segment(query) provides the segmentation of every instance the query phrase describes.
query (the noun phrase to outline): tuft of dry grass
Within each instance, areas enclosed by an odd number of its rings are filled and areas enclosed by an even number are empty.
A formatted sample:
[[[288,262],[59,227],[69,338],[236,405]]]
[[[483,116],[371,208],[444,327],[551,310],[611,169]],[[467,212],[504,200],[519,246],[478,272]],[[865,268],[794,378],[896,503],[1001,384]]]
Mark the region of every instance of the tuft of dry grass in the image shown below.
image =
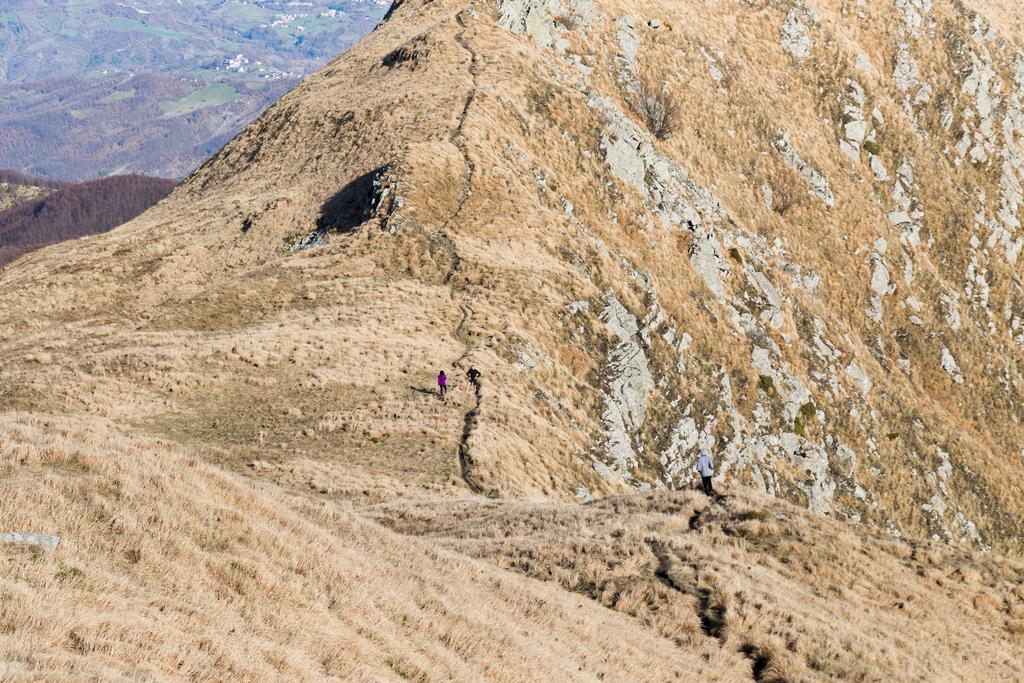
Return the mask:
[[[787,168],[778,168],[767,182],[772,192],[771,208],[775,213],[784,218],[794,209],[806,203],[808,196],[805,182],[791,169]]]

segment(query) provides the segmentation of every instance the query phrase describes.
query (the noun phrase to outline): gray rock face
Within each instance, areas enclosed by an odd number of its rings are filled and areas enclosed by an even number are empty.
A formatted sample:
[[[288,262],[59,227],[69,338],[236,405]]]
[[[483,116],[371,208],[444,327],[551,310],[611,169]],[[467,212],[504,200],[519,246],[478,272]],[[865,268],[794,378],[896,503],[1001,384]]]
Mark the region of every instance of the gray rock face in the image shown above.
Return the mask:
[[[52,551],[56,549],[61,541],[60,537],[53,535],[34,533],[6,532],[0,534],[0,544],[5,544],[29,547],[38,547],[47,551]]]
[[[589,309],[589,302],[585,300],[578,300],[569,303],[566,307],[566,311],[570,316],[574,316],[581,312]]]
[[[854,451],[844,444],[839,443],[836,447],[836,462],[847,476],[851,476],[855,473],[857,462],[857,457]]]
[[[639,336],[640,328],[636,319],[614,296],[608,295],[607,304],[600,317],[618,342],[610,357],[607,372],[607,391],[602,419],[605,432],[607,457],[611,460],[620,476],[627,479],[637,464],[637,454],[634,444],[636,437],[644,423],[648,396],[656,386]]]
[[[942,532],[942,537],[948,542],[968,542],[985,548],[974,524],[959,510],[949,486],[949,479],[955,468],[949,458],[949,454],[941,448],[936,448],[941,462],[936,470],[927,474],[925,478],[935,491],[929,502],[922,505],[922,509],[929,513],[935,526]],[[952,521],[946,521],[950,516]]]
[[[846,369],[846,373],[848,377],[863,394],[869,394],[872,388],[872,384],[870,380],[864,372],[859,367],[856,363],[851,362]]]
[[[721,275],[727,271],[722,257],[721,248],[716,237],[702,227],[698,227],[694,234],[694,240],[689,249],[690,264],[706,283],[708,287],[716,296],[721,297],[725,291],[725,285]]]
[[[1024,351],[1024,310],[1020,313],[1016,312],[1012,303],[1008,300],[1004,307],[1004,318],[1009,328],[1010,334],[1016,344]],[[1024,296],[1020,296],[1018,302],[1024,302]]]
[[[917,186],[914,180],[914,173],[912,165],[905,159],[897,169],[897,177],[892,189],[892,197],[898,208],[892,211],[888,215],[890,222],[901,230],[901,243],[910,248],[917,248],[920,244],[920,221],[924,218],[925,214],[920,208],[921,203],[917,196]]]
[[[813,43],[809,32],[816,20],[812,12],[802,5],[797,5],[790,9],[784,21],[780,37],[783,49],[790,55],[799,60],[805,59],[810,56]]]
[[[932,0],[895,0],[895,6],[902,11],[905,27],[908,33],[915,39],[920,38],[923,29],[925,25],[925,16],[931,12],[932,8]]]
[[[640,129],[634,121],[615,106],[610,100],[591,94],[587,104],[600,113],[605,122],[602,144],[606,162],[615,177],[639,190],[651,208],[667,227],[680,226],[689,222],[716,221],[721,219],[722,211],[718,200],[708,191],[693,181],[677,163],[657,150],[651,142],[650,135]]]
[[[634,137],[617,137],[611,139],[607,138],[603,139],[605,155],[605,159],[614,175],[621,180],[639,190],[644,194],[648,194],[646,182],[646,167],[643,159],[639,153],[641,141]]]
[[[528,35],[544,48],[560,47],[559,42],[560,29],[554,20],[555,16],[567,16],[581,25],[588,26],[598,14],[595,6],[592,0],[567,0],[563,3],[559,0],[501,0],[497,3],[500,14],[499,25],[514,32]]]
[[[716,296],[721,297],[726,289],[722,277],[728,270],[722,255],[721,245],[711,225],[722,219],[721,207],[717,199],[708,191],[693,181],[679,165],[656,149],[651,143],[649,135],[639,129],[636,124],[609,101],[593,95],[587,102],[601,114],[606,123],[602,144],[606,162],[615,177],[638,190],[644,197],[648,206],[661,220],[665,227],[688,226],[694,237],[689,252],[690,263]]]
[[[830,512],[837,486],[830,473],[827,455],[821,446],[809,442],[795,434],[786,432],[779,436],[771,427],[768,406],[762,403],[755,409],[753,424],[737,411],[732,395],[731,383],[727,373],[723,373],[720,392],[735,436],[720,452],[719,478],[724,478],[728,472],[748,471],[753,484],[765,493],[776,495],[778,487],[772,463],[775,458],[784,458],[793,465],[805,471],[807,477],[796,485],[806,494],[808,509],[824,514]],[[802,382],[787,382],[792,378],[785,370],[776,368],[768,353],[763,350],[756,350],[752,363],[759,372],[780,378],[789,402],[802,392],[799,386]],[[708,431],[712,424],[704,428]]]
[[[529,370],[535,372],[540,370],[539,366],[529,353],[524,350],[520,350],[518,353],[519,361],[516,365],[517,369],[522,371]]]
[[[919,68],[916,61],[909,51],[909,46],[905,43],[900,43],[897,52],[895,68],[893,76],[894,85],[900,90],[905,92],[910,90],[917,84],[919,75]]]
[[[403,196],[404,185],[399,170],[390,165],[380,171],[373,181],[373,199],[370,212],[380,221],[382,230],[391,234],[397,234],[415,224],[412,214],[414,214],[414,207],[407,206]]]
[[[958,384],[964,384],[964,378],[957,362],[951,352],[947,347],[943,347],[941,351],[940,358],[941,365],[944,371]]]
[[[827,179],[816,169],[804,162],[798,153],[791,145],[788,134],[785,134],[775,142],[775,147],[788,163],[807,180],[814,195],[830,208],[835,207],[835,197],[830,188]]]
[[[991,250],[1001,250],[1010,265],[1016,265],[1024,240],[1020,233],[1019,213],[1024,194],[1022,190],[1024,158],[1019,141],[1024,131],[1024,59],[1018,53],[1011,63],[1012,83],[1010,87],[1000,76],[989,49],[995,33],[979,16],[974,18],[973,44],[969,52],[970,68],[960,87],[966,99],[957,152],[960,157],[974,164],[988,163],[1000,172],[998,201],[995,206],[988,206],[983,192],[979,196],[981,207],[976,218],[976,231],[988,237],[983,241],[976,236],[971,237],[971,255],[964,292],[973,306],[982,310],[989,319],[990,333],[995,334],[994,323],[987,309],[989,290],[987,261]]]
[[[615,481],[616,477],[610,468],[602,462],[596,460],[593,464],[593,468],[598,475],[599,476],[606,481]]]
[[[844,106],[844,121],[840,146],[841,150],[856,162],[860,162],[861,147],[868,137],[869,123],[865,116],[864,109],[866,102],[866,97],[864,89],[857,81],[851,79],[847,80],[848,98]]]
[[[877,323],[881,323],[884,315],[883,298],[894,292],[894,287],[891,283],[891,277],[890,272],[883,259],[882,254],[877,251],[870,255],[869,263],[871,270],[869,306],[866,312],[867,317]]]
[[[774,330],[784,325],[787,299],[778,282],[772,280],[769,264],[778,261],[787,273],[792,266],[794,287],[815,291],[822,279],[813,272],[801,277],[800,267],[785,260],[781,244],[767,245],[758,237],[731,225],[713,194],[693,181],[677,163],[659,152],[646,132],[608,100],[591,94],[587,102],[604,120],[601,147],[612,176],[640,193],[650,211],[659,217],[666,229],[686,225],[694,236],[689,251],[690,263],[720,304],[727,309],[736,329],[748,337],[762,340],[766,348],[757,349],[751,363],[773,378],[783,404],[782,417],[791,424],[812,395],[804,379],[794,374],[780,360],[779,346],[766,334],[762,323]],[[823,445],[798,440],[789,450],[771,428],[771,406],[758,405],[753,424],[740,414],[733,402],[729,375],[723,373],[720,407],[727,412],[734,435],[724,450],[715,449],[713,431],[716,420],[683,414],[673,425],[667,449],[658,457],[664,469],[659,483],[672,487],[688,481],[698,445],[708,446],[720,459],[719,477],[744,471],[761,490],[774,495],[779,489],[771,461],[782,456],[809,472],[802,485],[809,509],[828,513],[836,489]],[[652,293],[652,304],[641,325],[612,297],[601,317],[620,341],[608,363],[610,379],[603,416],[605,457],[612,468],[600,462],[594,468],[606,478],[628,480],[644,445],[637,438],[645,404],[658,384],[646,360],[644,344],[650,345],[652,321],[662,318]],[[744,252],[743,272],[751,290],[757,292],[766,305],[757,318],[745,311],[748,306],[730,293],[725,280],[730,271],[723,256],[722,237],[729,246],[736,245]],[[785,137],[778,149],[808,182],[816,196],[831,207],[836,202],[826,179],[801,159]],[[620,61],[632,51],[630,24],[620,22]],[[684,372],[689,336],[684,333],[679,341],[677,369]],[[829,364],[841,356],[833,345],[819,338]],[[670,344],[677,339],[674,325],[663,335]],[[855,127],[849,131],[856,140],[861,134]]]
[[[640,191],[651,210],[659,216],[666,227],[678,227],[686,223],[695,236],[689,251],[691,265],[719,298],[726,291],[722,276],[728,269],[723,258],[721,246],[709,223],[721,220],[721,207],[716,198],[704,188],[694,182],[682,168],[671,159],[661,153],[651,144],[649,136],[608,100],[592,96],[588,103],[602,115],[606,122],[606,128],[601,141],[606,163],[615,177]]]
[[[959,306],[959,292],[954,290],[950,290],[940,295],[940,302],[943,306],[945,319],[951,330],[958,331],[961,326],[961,318]]]
[[[774,385],[784,403],[783,416],[787,422],[792,422],[799,413],[800,407],[811,399],[811,393],[803,380],[790,372],[790,368],[784,364],[779,364],[767,349],[755,347],[751,355],[751,365],[761,377],[771,377]]]
[[[867,123],[863,120],[856,120],[848,122],[845,126],[846,138],[852,142],[860,144],[864,141],[867,131]]]
[[[884,181],[889,179],[888,172],[880,158],[874,155],[870,155],[870,167],[877,181]]]
[[[876,253],[872,254],[871,261],[872,265],[871,290],[879,296],[885,296],[890,294],[890,274],[888,268],[884,263],[881,254]]]
[[[893,80],[895,87],[904,94],[902,105],[905,112],[911,120],[915,119],[914,107],[930,102],[932,87],[921,79],[919,66],[911,51],[911,44],[902,38],[897,46]],[[904,34],[915,40],[920,37],[919,29],[924,24],[923,15],[931,10],[930,3],[917,0],[897,0],[897,7],[902,6],[908,30]]]
[[[611,76],[628,102],[656,24],[641,16],[612,17],[611,55],[586,55],[586,65],[527,24],[534,10],[562,17],[576,5],[565,0],[496,0],[507,12],[502,22],[550,47],[551,66],[561,67],[597,117],[598,156],[605,162],[607,186],[638,197],[644,209],[625,216],[609,209],[612,222],[626,221],[656,249],[668,232],[686,227],[692,236],[688,254],[690,265],[712,294],[699,297],[702,310],[749,350],[749,368],[711,367],[691,349],[684,325],[658,304],[659,283],[589,231],[580,213],[565,212],[605,259],[620,263],[633,278],[643,308],[632,313],[611,293],[597,309],[613,340],[607,362],[595,471],[609,481],[637,486],[650,475],[653,487],[676,487],[690,482],[697,449],[709,446],[722,478],[736,477],[773,495],[800,489],[810,509],[873,524],[882,519],[892,533],[899,533],[872,491],[885,450],[875,440],[886,421],[876,408],[892,388],[874,386],[868,372],[911,372],[911,358],[894,353],[884,337],[855,339],[841,325],[805,315],[805,298],[827,296],[837,285],[810,271],[784,233],[772,240],[736,224],[709,190],[696,183],[630,111],[621,110],[614,96],[599,91],[595,75]],[[1006,64],[991,64],[981,37],[961,54],[978,56],[955,75],[967,82],[961,92],[936,102],[935,111],[922,106],[933,98],[922,37],[938,31],[928,0],[895,0],[899,25],[888,53],[857,58],[857,71],[822,96],[837,98],[843,111],[832,123],[840,149],[853,163],[846,166],[871,186],[871,199],[885,215],[873,242],[861,247],[858,279],[867,284],[868,316],[881,326],[885,315],[904,319],[916,334],[931,334],[932,312],[942,311],[952,331],[972,332],[988,314],[988,283],[999,273],[989,261],[989,249],[1014,256],[1022,234],[1016,216],[1023,198],[1024,154],[1017,148],[1024,137],[1024,56],[1012,88],[1001,78]],[[999,192],[981,200],[965,277],[948,277],[936,294],[929,277],[938,244],[920,198],[931,198],[926,169],[916,179],[917,149],[890,144],[908,123],[923,145],[947,134],[946,152],[965,163],[987,158],[978,173],[1003,168]],[[828,180],[797,138],[774,137],[774,151],[801,176],[815,198],[831,209],[838,202]],[[789,4],[781,38],[785,51],[798,62],[813,57],[817,18],[798,0]],[[971,538],[971,521],[959,514],[952,497],[937,487],[931,504],[954,535]],[[732,63],[710,46],[695,46],[718,88],[732,88]],[[1024,348],[1024,308],[1012,302],[1002,312],[1012,339]],[[951,352],[946,348],[938,359],[912,357],[915,367],[938,361],[955,382],[967,383]],[[751,371],[772,381],[745,386],[742,410],[733,399],[732,383]],[[566,305],[565,316],[591,320],[584,301]],[[773,188],[743,175],[771,209]],[[643,437],[652,433],[656,404],[659,432],[653,444]],[[870,361],[880,353],[893,363]],[[967,283],[957,297],[956,283]],[[975,318],[975,305],[986,309]]]
[[[638,18],[631,16],[619,18],[616,23],[618,30],[618,38],[620,46],[620,56],[630,71],[635,72],[636,68],[636,60],[640,46],[640,40],[637,34],[637,30]]]
[[[555,23],[552,18],[554,11],[559,4],[548,0],[509,0],[500,4],[501,16],[498,23],[503,27],[518,33],[525,33],[535,40],[538,44],[544,47],[553,47],[557,35]]]
[[[828,514],[832,509],[831,503],[836,490],[836,483],[830,476],[828,455],[821,448],[813,445],[795,434],[787,433],[781,436],[782,447],[791,464],[804,470],[807,476],[805,480],[796,482],[796,486],[807,495],[809,509],[820,514]]]
[[[1004,232],[997,234],[996,239],[1004,248],[1008,262],[1014,266],[1024,245],[1024,237],[1019,235],[1020,223],[1018,217],[1021,205],[1024,201],[1024,155],[1017,141],[1024,133],[1024,58],[1018,56],[1014,63],[1014,87],[1009,102],[1003,128],[1004,142],[1002,150],[1004,159],[1003,174],[1000,180],[1000,206],[998,215],[1002,223]]]

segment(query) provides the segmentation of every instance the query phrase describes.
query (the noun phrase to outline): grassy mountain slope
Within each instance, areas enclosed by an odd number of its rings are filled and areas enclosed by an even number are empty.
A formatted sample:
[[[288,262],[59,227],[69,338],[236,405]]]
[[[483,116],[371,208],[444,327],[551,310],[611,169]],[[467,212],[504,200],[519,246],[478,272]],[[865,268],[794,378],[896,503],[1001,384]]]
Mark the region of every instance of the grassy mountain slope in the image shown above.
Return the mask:
[[[113,680],[298,678],[324,680],[478,679],[497,680],[1012,680],[1024,655],[1023,564],[927,542],[908,542],[818,517],[786,503],[739,489],[713,505],[695,491],[612,498],[589,505],[490,501],[465,494],[425,501],[407,495],[367,507],[352,497],[295,493],[224,471],[163,441],[121,433],[115,423],[99,418],[55,418],[13,413],[2,418],[0,454],[5,490],[0,509],[9,524],[61,530],[65,539],[55,554],[3,549],[0,675],[14,681],[56,676]]]
[[[105,421],[64,422],[57,432],[35,418],[13,415],[6,418],[3,463],[5,473],[4,520],[31,524],[47,519],[65,530],[67,546],[52,557],[5,552],[2,585],[4,600],[1,672],[5,680],[31,679],[48,673],[77,678],[130,679],[179,678],[260,680],[270,677],[357,680],[409,678],[428,670],[436,677],[518,680],[540,671],[559,677],[607,675],[654,678],[646,663],[658,658],[661,672],[707,671],[712,678],[728,676],[729,658],[705,647],[727,664],[717,673],[692,652],[676,648],[629,619],[555,587],[540,585],[450,552],[396,536],[339,506],[291,497],[276,489],[240,479],[155,442],[117,435]]]
[[[1014,43],[1020,34],[1002,4],[919,7],[913,3],[701,3],[406,0],[364,41],[287,95],[150,212],[111,233],[30,254],[0,274],[0,405],[6,413],[4,517],[67,538],[55,555],[7,555],[18,574],[4,589],[25,601],[2,631],[18,676],[73,668],[116,675],[492,678],[733,679],[999,679],[1019,676],[1021,617],[1020,554],[1020,334]],[[637,112],[645,85],[676,97],[682,113],[676,135],[657,140]],[[713,447],[727,497],[712,506],[687,491],[698,445]],[[146,659],[147,638],[121,620],[165,630],[169,650]],[[30,605],[45,598],[87,605],[40,622]],[[455,380],[444,401],[432,393],[438,369]],[[471,362],[485,373],[479,393],[461,379]]]

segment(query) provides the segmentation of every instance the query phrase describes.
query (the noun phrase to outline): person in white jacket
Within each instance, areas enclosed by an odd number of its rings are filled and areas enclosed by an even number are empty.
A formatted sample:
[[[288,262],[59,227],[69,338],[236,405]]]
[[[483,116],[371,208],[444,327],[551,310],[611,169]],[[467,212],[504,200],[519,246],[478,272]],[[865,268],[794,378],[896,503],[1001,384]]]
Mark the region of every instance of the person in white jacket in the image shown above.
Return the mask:
[[[704,492],[710,497],[713,493],[712,478],[714,470],[714,466],[711,458],[707,451],[702,448],[696,463],[696,468],[701,477]]]

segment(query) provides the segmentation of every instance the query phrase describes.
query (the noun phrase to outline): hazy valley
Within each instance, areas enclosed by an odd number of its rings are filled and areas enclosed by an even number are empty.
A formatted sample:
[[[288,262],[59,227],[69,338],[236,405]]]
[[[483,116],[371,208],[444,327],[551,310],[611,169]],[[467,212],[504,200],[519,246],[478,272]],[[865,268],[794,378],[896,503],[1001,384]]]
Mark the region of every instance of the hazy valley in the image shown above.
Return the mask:
[[[239,129],[307,75],[370,31],[387,9],[375,0],[352,0],[293,3],[280,0],[224,1],[218,0],[151,0],[129,3],[95,0],[70,4],[53,0],[16,0],[0,9],[0,165],[62,179],[91,179],[125,172],[175,178],[185,175],[229,140]]]

